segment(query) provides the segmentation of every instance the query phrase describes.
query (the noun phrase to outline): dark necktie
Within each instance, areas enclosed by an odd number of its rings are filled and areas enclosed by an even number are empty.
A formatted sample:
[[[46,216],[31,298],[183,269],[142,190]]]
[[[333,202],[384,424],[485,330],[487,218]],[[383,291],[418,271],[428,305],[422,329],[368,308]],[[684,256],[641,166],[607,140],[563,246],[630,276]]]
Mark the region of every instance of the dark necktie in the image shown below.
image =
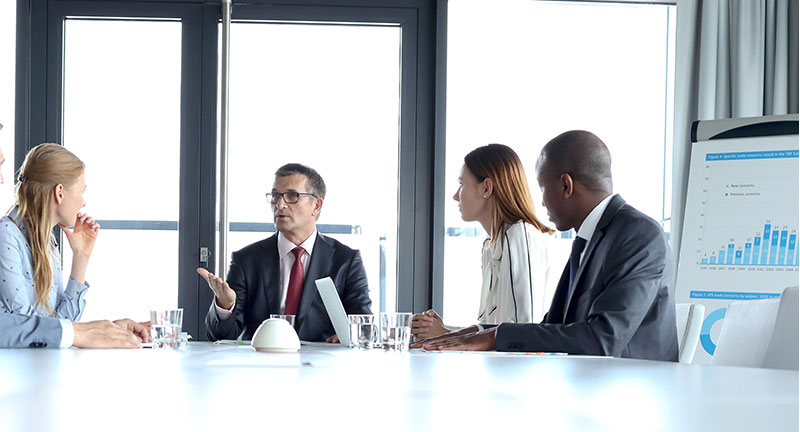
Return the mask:
[[[301,259],[302,254],[305,252],[302,247],[298,246],[291,251],[295,256],[295,260],[292,266],[290,276],[286,300],[285,314],[290,315],[296,315],[297,313],[303,285],[304,275]]]
[[[569,267],[570,271],[569,276],[569,290],[570,296],[574,288],[575,279],[579,268],[581,255],[584,249],[587,242],[584,238],[578,237],[577,236],[573,242],[572,248],[569,260]]]

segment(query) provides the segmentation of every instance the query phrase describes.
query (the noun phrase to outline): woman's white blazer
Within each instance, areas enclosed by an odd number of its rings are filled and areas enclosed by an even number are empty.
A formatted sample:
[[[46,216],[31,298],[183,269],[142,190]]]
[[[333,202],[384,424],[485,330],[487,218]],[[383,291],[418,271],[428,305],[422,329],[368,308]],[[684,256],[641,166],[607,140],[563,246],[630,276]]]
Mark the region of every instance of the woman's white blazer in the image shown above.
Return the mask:
[[[481,298],[478,320],[482,324],[499,324],[504,322],[521,323],[540,322],[543,316],[549,308],[560,274],[550,263],[549,254],[550,245],[554,240],[552,235],[542,233],[532,225],[520,221],[507,227],[502,237],[489,246],[489,239],[485,242],[482,257],[482,268],[483,276]]]

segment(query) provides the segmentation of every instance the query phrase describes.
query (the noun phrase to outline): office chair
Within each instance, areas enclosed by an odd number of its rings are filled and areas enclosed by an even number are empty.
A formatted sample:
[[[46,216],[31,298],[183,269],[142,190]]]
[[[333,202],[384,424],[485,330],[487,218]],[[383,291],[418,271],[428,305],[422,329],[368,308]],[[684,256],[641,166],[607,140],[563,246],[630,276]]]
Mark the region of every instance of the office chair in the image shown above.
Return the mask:
[[[786,288],[781,296],[773,331],[762,364],[763,368],[798,370],[798,341],[799,337],[798,326],[798,306],[799,302],[797,286]]]
[[[779,298],[758,300],[740,301],[731,302],[728,307],[714,354],[711,360],[712,365],[752,367],[761,367],[775,324],[777,312],[780,302]]]
[[[702,304],[688,303],[680,303],[676,305],[676,320],[678,340],[679,358],[679,363],[689,364],[692,362],[698,343],[705,312],[705,308]]]

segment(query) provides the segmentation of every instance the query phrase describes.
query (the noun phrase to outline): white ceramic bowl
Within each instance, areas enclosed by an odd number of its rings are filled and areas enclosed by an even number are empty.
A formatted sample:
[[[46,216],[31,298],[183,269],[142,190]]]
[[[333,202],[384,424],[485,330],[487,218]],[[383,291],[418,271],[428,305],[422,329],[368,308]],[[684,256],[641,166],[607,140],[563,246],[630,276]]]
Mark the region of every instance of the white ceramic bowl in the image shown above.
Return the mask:
[[[254,334],[251,344],[257,351],[262,352],[294,353],[300,349],[300,343],[299,338],[295,330],[286,320],[277,318],[271,318],[262,322]]]

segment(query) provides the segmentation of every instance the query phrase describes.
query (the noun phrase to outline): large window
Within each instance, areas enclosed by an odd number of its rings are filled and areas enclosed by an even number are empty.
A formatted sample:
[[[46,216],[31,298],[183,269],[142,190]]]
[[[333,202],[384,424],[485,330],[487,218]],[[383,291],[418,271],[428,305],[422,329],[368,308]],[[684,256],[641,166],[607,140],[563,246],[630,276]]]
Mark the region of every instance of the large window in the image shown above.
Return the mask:
[[[67,19],[64,30],[64,144],[86,163],[86,213],[99,220],[102,226],[87,273],[87,280],[93,285],[86,295],[87,305],[83,320],[125,317],[146,321],[149,309],[157,307],[176,307],[178,298],[178,236],[180,117],[181,23],[177,21]],[[64,249],[65,270],[71,261],[71,251],[65,242]]]
[[[326,182],[327,194],[318,224],[319,231],[361,251],[369,282],[374,311],[394,310],[396,297],[397,227],[401,31],[399,26],[246,22],[231,25],[231,42],[229,169],[229,219],[232,223],[228,244],[228,263],[230,253],[273,234],[272,211],[264,195],[271,190],[276,168],[290,162],[302,163],[316,169]]]
[[[517,0],[452,0],[448,2],[446,136],[440,135],[444,112],[437,112],[442,80],[436,73],[437,12],[444,12],[445,4],[404,0],[364,5],[265,4],[261,0],[246,4],[235,2],[231,32],[228,252],[273,234],[272,215],[264,195],[271,188],[275,169],[288,161],[300,162],[316,168],[328,183],[328,196],[319,221],[320,231],[362,251],[373,299],[373,310],[421,311],[438,300],[439,265],[443,266],[444,316],[449,324],[474,323],[479,300],[481,245],[485,237],[479,225],[462,222],[451,198],[464,154],[477,146],[496,141],[514,147],[524,161],[537,205],[540,199],[533,166],[542,144],[567,129],[586,129],[597,133],[611,148],[616,190],[635,206],[667,225],[670,174],[672,43],[674,36],[674,6]],[[210,248],[213,261],[229,262],[229,256],[216,256],[216,160],[220,9],[210,4],[146,0],[117,1],[33,1],[23,20],[32,43],[21,65],[31,65],[30,75],[18,80],[29,95],[16,101],[30,118],[25,140],[17,143],[18,153],[44,141],[62,142],[87,162],[87,211],[105,222],[88,274],[92,287],[86,318],[129,316],[142,319],[151,306],[174,302],[187,309],[184,324],[195,337],[203,338],[202,319],[212,294],[193,270],[200,265],[200,247]],[[0,96],[1,144],[9,157],[12,122]],[[565,262],[570,243],[566,239],[556,252]],[[444,227],[440,226],[441,211],[440,188],[445,188]],[[434,182],[443,162],[446,183]]]
[[[0,63],[0,124],[4,125],[0,133],[0,148],[6,160],[0,171],[5,180],[4,184],[0,185],[0,216],[5,215],[6,210],[13,204],[14,167],[15,101],[15,64],[14,59],[16,36],[16,1],[0,2],[0,54],[5,60]]]
[[[672,94],[672,50],[674,34],[674,6],[516,0],[458,0],[449,2],[448,17],[446,195],[449,200],[458,185],[457,178],[466,153],[478,146],[496,142],[512,146],[522,159],[540,218],[547,220],[535,174],[535,163],[542,146],[561,132],[574,129],[590,130],[603,139],[611,151],[615,191],[631,204],[662,223],[666,223],[669,213],[671,143]],[[480,260],[482,243],[486,236],[479,224],[462,222],[455,202],[449,201],[445,208],[444,321],[453,324],[471,324],[477,320],[481,281]],[[558,267],[566,265],[572,233],[563,233],[554,253]]]
[[[220,30],[222,10],[213,4],[150,0],[115,2],[96,0],[41,0],[23,11],[21,34],[30,39],[19,64],[31,68],[17,83],[27,94],[16,103],[28,116],[25,138],[16,143],[19,152],[45,141],[62,143],[86,162],[87,212],[103,224],[86,276],[91,285],[84,319],[127,317],[144,320],[152,307],[184,307],[184,328],[197,340],[205,339],[204,318],[214,297],[204,280],[195,273],[196,267],[230,261],[230,252],[275,233],[265,193],[271,190],[275,169],[288,162],[299,162],[317,169],[326,181],[328,192],[318,225],[319,231],[361,251],[370,286],[374,311],[423,309],[430,300],[432,191],[434,60],[434,7],[412,0],[398,0],[390,5],[364,2],[364,6],[300,1],[294,5],[234,2],[231,30],[228,155],[228,254],[220,256],[217,247],[218,173]],[[63,262],[69,266],[71,252],[65,244]]]

